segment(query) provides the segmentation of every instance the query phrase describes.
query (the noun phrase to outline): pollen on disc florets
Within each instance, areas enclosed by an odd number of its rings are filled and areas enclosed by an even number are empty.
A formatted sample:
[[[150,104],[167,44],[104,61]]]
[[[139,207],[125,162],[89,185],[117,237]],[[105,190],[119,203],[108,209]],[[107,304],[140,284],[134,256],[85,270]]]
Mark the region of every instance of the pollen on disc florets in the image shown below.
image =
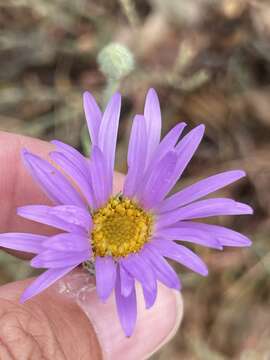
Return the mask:
[[[152,220],[152,215],[146,212],[133,201],[127,198],[117,197],[112,197],[105,206],[97,210],[93,215],[93,230],[91,235],[92,241],[93,252],[95,256],[103,256],[110,255],[116,258],[127,256],[129,254],[138,252],[150,238],[153,219]]]

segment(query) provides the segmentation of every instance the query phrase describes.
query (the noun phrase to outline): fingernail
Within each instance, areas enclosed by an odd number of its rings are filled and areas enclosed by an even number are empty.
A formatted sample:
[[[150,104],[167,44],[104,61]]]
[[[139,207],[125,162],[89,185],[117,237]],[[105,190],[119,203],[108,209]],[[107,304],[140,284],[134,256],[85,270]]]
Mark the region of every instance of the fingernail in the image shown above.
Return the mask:
[[[116,310],[114,296],[112,295],[105,304],[101,303],[97,296],[93,281],[89,281],[89,274],[79,275],[77,273],[77,278],[73,278],[65,279],[66,286],[62,285],[62,293],[68,288],[68,295],[76,298],[77,303],[82,309],[90,320],[95,330],[103,352],[103,358],[106,360],[115,359],[119,360],[126,359],[133,360],[146,359],[161,348],[165,344],[174,336],[181,322],[183,314],[183,307],[182,298],[179,292],[169,289],[162,285],[159,286],[158,296],[155,305],[150,309],[146,310],[141,290],[139,286],[137,290],[138,304],[138,316],[135,330],[133,334],[130,338],[126,337],[120,325]]]

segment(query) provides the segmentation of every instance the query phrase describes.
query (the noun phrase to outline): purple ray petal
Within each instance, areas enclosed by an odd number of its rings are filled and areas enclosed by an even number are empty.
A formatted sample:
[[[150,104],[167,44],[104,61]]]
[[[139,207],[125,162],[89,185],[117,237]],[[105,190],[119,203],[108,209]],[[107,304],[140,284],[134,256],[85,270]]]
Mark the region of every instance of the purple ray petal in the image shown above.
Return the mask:
[[[90,249],[84,251],[78,252],[71,252],[59,251],[48,249],[40,253],[31,260],[31,266],[37,268],[62,268],[66,266],[73,266],[78,265],[87,260],[89,260],[90,256]]]
[[[138,159],[138,154],[139,156],[141,152],[146,153],[141,150],[140,152],[140,147],[143,147],[144,151],[146,149],[146,145],[145,143],[147,139],[146,130],[146,123],[145,119],[143,115],[135,115],[134,120],[133,118],[132,126],[129,143],[128,150],[128,155],[127,159],[129,167],[130,166],[132,166],[134,161]]]
[[[29,233],[3,233],[5,234],[0,234],[0,246],[3,247],[10,249],[16,250],[23,251],[36,254],[43,250],[42,242],[48,238],[47,236],[37,235]]]
[[[80,172],[84,174],[85,178],[89,178],[90,174],[89,161],[89,159],[87,159],[77,150],[71,146],[60,141],[56,140],[52,140],[51,143],[55,145],[57,149],[57,151],[62,153],[75,165],[80,169]]]
[[[194,153],[195,149],[193,148],[198,146],[201,140],[205,130],[205,125],[201,124],[199,125],[193,129],[180,140],[175,149],[180,156],[187,146],[190,150],[186,153]]]
[[[172,241],[165,241],[161,239],[154,239],[151,243],[160,253],[161,255],[169,258],[174,260],[196,272],[204,276],[208,274],[207,268],[203,261],[194,253],[186,247],[177,244]]]
[[[180,142],[176,146],[175,150],[179,156],[177,164],[174,175],[172,178],[171,185],[170,189],[171,188],[175,185],[176,181],[180,178],[186,167],[187,166],[200,143],[204,133],[205,127],[204,125],[200,125],[195,128],[196,129],[191,130],[188,134],[184,136]]]
[[[144,259],[146,259],[152,264],[157,279],[165,285],[170,288],[173,288],[179,290],[181,289],[181,286],[180,281],[178,276],[174,270],[163,257],[159,253],[151,243],[150,243],[146,245],[145,246],[142,252],[143,252]]]
[[[153,207],[163,199],[166,195],[170,189],[171,179],[174,173],[175,167],[178,159],[177,154],[173,151],[169,151],[153,169],[152,172],[147,180],[146,184],[143,185],[143,191],[140,197],[139,196],[139,201],[143,203],[144,208],[148,209]]]
[[[154,156],[153,160],[160,160],[168,151],[173,150],[174,147],[176,143],[181,135],[183,131],[186,126],[186,123],[182,122],[174,126],[164,137],[158,146],[154,154]]]
[[[223,198],[213,198],[195,202],[184,207],[160,215],[158,221],[157,225],[157,229],[173,224],[178,221],[191,219],[198,218],[202,218],[214,216],[229,215],[233,215],[252,214],[253,212],[252,208],[245,204],[235,201],[231,199]]]
[[[220,226],[216,225],[212,225],[188,221],[186,222],[182,222],[180,226],[189,227],[195,231],[200,231],[207,236],[211,237],[217,240],[221,245],[225,246],[244,247],[252,245],[252,241],[242,234],[233,230]]]
[[[136,190],[144,175],[145,161],[146,160],[145,156],[147,148],[147,142],[146,125],[145,118],[140,115],[136,115],[133,121],[133,123],[129,142],[128,151],[128,171],[127,175],[125,179],[124,188],[124,195],[130,197],[134,196]]]
[[[148,164],[152,156],[160,141],[161,131],[161,115],[160,106],[159,102],[158,97],[154,89],[150,88],[147,94],[145,104],[144,110],[144,114],[146,121],[146,126],[148,141],[148,147],[146,157],[146,163]]]
[[[91,159],[91,175],[92,183],[94,184],[94,188],[95,204],[97,208],[102,206],[108,199],[112,191],[112,185],[111,181],[108,181],[106,165],[105,159],[103,154],[98,147],[94,146],[92,150]]]
[[[169,151],[173,150],[175,145],[183,130],[186,125],[185,123],[179,123],[164,137],[154,152],[148,167],[147,166],[146,172],[142,173],[142,168],[144,167],[145,157],[145,150],[142,151],[143,155],[141,162],[143,166],[140,166],[140,172],[142,177],[143,174],[143,179],[140,184],[137,188],[136,193],[138,199],[144,190],[144,184],[149,178],[154,169],[158,166],[158,164],[162,159]]]
[[[181,206],[188,204],[205,196],[232,183],[245,176],[245,172],[240,170],[233,171],[228,171],[212,176],[211,176],[183,189],[162,202],[157,211],[161,213],[173,210]]]
[[[148,264],[148,263],[144,261],[142,257],[137,254],[132,254],[122,259],[121,263],[125,270],[141,283],[150,292],[154,290],[156,285],[156,280],[153,272],[151,268]]]
[[[72,270],[75,266],[70,266],[72,267],[67,267],[56,269],[50,269],[46,271],[41,275],[34,281],[33,281],[29,287],[25,290],[20,299],[20,302],[23,303],[41,292],[47,288]]]
[[[145,304],[146,309],[147,309],[151,308],[154,304],[156,300],[157,294],[157,283],[156,286],[152,291],[149,291],[146,287],[142,285],[143,293]]]
[[[54,152],[50,152],[50,158],[57,164],[58,164],[65,173],[67,175],[76,183],[79,189],[82,193],[90,206],[93,206],[93,191],[91,181],[90,172],[89,172],[87,177],[86,177],[84,172],[82,172],[79,166],[75,163],[70,160],[68,156],[67,156],[63,153],[55,151]]]
[[[86,234],[84,233],[89,233],[92,227],[92,219],[88,211],[83,208],[72,205],[47,206],[43,205],[30,205],[17,208],[17,214],[22,217],[28,219],[41,223],[52,226],[65,231]]]
[[[155,277],[155,281],[153,289],[150,290],[143,282],[141,285],[143,290],[143,294],[145,303],[146,310],[147,309],[151,308],[154,304],[157,296],[157,286],[156,277],[154,276]],[[154,272],[151,265],[148,261],[148,258],[144,256],[144,254],[143,250],[140,254],[140,255],[148,265],[149,267],[149,264],[153,272],[154,274]]]
[[[116,274],[116,265],[114,261],[111,256],[108,256],[104,257],[96,257],[95,261],[96,279],[96,285],[97,293],[100,299],[104,302],[107,300],[115,286]]]
[[[137,313],[137,306],[135,286],[133,284],[132,290],[128,296],[122,296],[121,291],[121,283],[119,273],[119,271],[117,277],[116,281],[115,296],[118,314],[121,324],[126,336],[130,337],[132,334],[136,323]]]
[[[42,188],[51,200],[58,204],[72,205],[76,205],[82,207],[86,207],[86,205],[78,193],[71,185],[68,181],[59,171],[46,161],[35,155],[30,153],[29,153],[25,148],[22,152],[23,159],[26,166],[32,176]]]
[[[121,264],[121,262],[120,260],[119,267],[121,283],[121,295],[123,295],[125,297],[129,296],[132,291],[132,290],[134,287],[134,278],[131,277],[124,268]]]
[[[158,238],[163,238],[167,240],[174,240],[190,242],[196,244],[208,247],[222,250],[222,246],[218,240],[211,234],[196,228],[196,227],[191,225],[193,224],[188,222],[183,221],[175,224],[172,226],[163,228],[155,232],[154,236]]]
[[[98,147],[100,148],[104,155],[106,162],[107,172],[110,178],[109,180],[112,184],[115,155],[118,128],[121,104],[121,95],[118,93],[114,94],[106,108],[101,122],[99,133],[98,143]]]
[[[82,236],[77,234],[73,234],[63,233],[64,234],[59,234],[48,238],[48,239],[44,241],[42,245],[46,248],[53,250],[73,253],[74,252],[79,252],[90,251],[90,242],[87,236]]]
[[[98,138],[102,115],[101,111],[93,96],[88,92],[84,92],[83,97],[83,105],[88,128],[92,144],[97,146],[98,142]]]

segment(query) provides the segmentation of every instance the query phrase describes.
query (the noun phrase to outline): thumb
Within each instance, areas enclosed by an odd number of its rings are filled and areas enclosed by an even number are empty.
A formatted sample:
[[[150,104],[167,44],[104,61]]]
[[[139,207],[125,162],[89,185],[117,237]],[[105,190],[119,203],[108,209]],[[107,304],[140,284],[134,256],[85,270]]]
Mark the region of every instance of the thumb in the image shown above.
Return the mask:
[[[18,300],[22,292],[32,280],[27,280],[11,283],[0,287],[0,358],[28,359],[28,358],[69,359],[125,359],[134,360],[147,358],[173,337],[182,319],[182,303],[180,295],[176,292],[160,285],[155,305],[149,310],[144,309],[142,293],[138,290],[138,318],[135,331],[131,338],[126,338],[122,330],[118,320],[113,296],[110,297],[106,304],[101,303],[97,298],[93,279],[87,274],[81,271],[75,271],[39,295],[22,305],[19,304]]]

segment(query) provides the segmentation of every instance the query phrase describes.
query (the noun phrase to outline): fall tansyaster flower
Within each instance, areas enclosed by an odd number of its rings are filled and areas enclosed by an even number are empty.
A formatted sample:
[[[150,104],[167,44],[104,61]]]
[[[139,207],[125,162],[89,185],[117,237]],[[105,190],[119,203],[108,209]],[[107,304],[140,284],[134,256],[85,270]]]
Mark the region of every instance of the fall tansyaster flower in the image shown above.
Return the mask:
[[[248,205],[226,198],[215,198],[200,200],[205,196],[245,176],[244,172],[240,170],[223,172],[200,181],[170,196],[165,198],[182,174],[201,141],[204,131],[204,125],[197,126],[179,140],[186,123],[178,123],[160,142],[161,132],[161,116],[158,98],[154,90],[150,89],[146,98],[144,114],[135,116],[132,125],[128,151],[128,170],[122,192],[114,196],[112,192],[114,161],[121,102],[119,93],[113,96],[103,114],[92,96],[88,93],[84,93],[84,108],[92,145],[90,160],[83,157],[78,151],[66,144],[53,140],[56,150],[50,153],[50,157],[57,167],[26,150],[23,151],[23,159],[29,171],[55,205],[54,206],[32,205],[18,208],[18,215],[63,230],[56,236],[45,236],[23,233],[9,233],[0,235],[0,246],[36,254],[31,263],[32,267],[48,269],[29,286],[21,297],[22,302],[41,292],[80,264],[89,269],[93,266],[96,279],[97,295],[104,302],[113,291],[122,328],[127,336],[131,335],[135,325],[137,311],[135,281],[141,284],[147,309],[154,304],[157,294],[157,281],[161,282],[170,288],[181,289],[179,277],[164,258],[169,258],[204,276],[208,273],[206,265],[193,251],[175,241],[188,242],[221,250],[225,246],[249,246],[252,242],[243,235],[227,228],[193,221],[193,219],[224,215],[252,214],[252,210]]]

